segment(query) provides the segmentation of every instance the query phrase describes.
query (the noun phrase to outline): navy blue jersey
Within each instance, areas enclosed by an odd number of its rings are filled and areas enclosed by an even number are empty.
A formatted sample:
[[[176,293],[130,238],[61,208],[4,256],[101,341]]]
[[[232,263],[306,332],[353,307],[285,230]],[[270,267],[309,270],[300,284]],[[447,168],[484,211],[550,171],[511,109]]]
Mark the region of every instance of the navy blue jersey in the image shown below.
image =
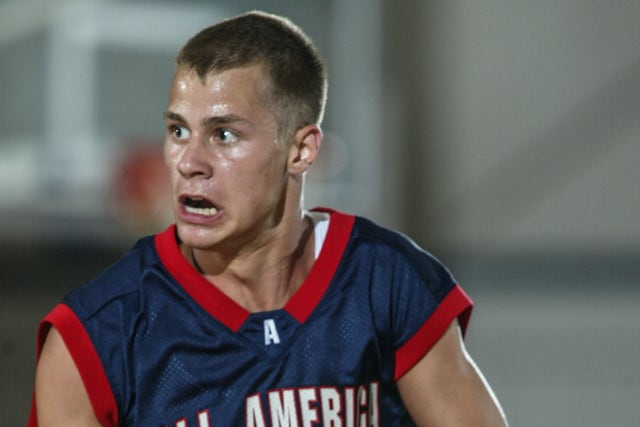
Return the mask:
[[[185,427],[243,426],[394,426],[413,425],[400,398],[396,383],[434,344],[456,317],[465,329],[472,303],[439,262],[403,236],[361,218],[329,210],[330,223],[324,244],[307,278],[283,309],[250,314],[211,284],[181,255],[175,225],[154,236],[141,239],[125,256],[95,279],[69,294],[43,321],[40,332],[40,347],[50,325],[57,327],[78,367],[98,420],[105,426]],[[33,415],[30,425],[38,425]]]

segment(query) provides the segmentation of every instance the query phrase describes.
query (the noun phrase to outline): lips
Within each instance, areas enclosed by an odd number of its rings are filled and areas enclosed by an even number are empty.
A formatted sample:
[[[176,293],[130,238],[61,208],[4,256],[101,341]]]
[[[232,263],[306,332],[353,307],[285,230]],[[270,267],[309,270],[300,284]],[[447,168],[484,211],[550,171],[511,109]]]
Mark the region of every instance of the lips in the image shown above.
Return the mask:
[[[180,198],[180,202],[183,206],[185,211],[188,213],[197,215],[208,216],[208,217],[216,215],[220,210],[210,201],[203,197],[195,196],[183,196]]]

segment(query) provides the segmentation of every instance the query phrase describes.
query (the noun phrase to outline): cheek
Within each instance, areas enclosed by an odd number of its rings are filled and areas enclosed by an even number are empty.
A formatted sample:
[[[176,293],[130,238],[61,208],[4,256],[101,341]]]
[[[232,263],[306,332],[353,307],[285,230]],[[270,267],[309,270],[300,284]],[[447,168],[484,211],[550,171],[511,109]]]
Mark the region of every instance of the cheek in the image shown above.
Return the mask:
[[[165,142],[163,149],[163,153],[165,165],[170,169],[175,162],[174,160],[175,156],[174,152],[175,150],[174,146],[170,143],[169,142]]]
[[[241,167],[235,168],[231,168],[229,176],[233,176],[233,180],[241,187],[244,188],[245,196],[251,198],[254,203],[260,203],[261,201],[268,200],[274,197],[278,198],[282,191],[286,182],[285,164],[280,157],[266,156],[258,161],[254,161]]]
[[[230,165],[230,172],[237,173],[239,177],[243,176],[249,179],[257,180],[256,185],[260,185],[263,181],[271,180],[282,175],[286,170],[286,165],[287,159],[285,154],[275,145],[263,150],[257,150],[254,146],[246,145],[234,148],[227,152],[221,161],[227,161]]]
[[[179,150],[175,145],[169,144],[165,144],[163,152],[164,158],[164,163],[170,179],[172,183],[175,183],[179,174],[178,168],[178,164],[179,160],[181,154]]]
[[[262,158],[256,171],[256,175],[259,176],[260,182],[270,186],[276,185],[286,177],[286,159],[279,152],[272,155],[266,156]]]

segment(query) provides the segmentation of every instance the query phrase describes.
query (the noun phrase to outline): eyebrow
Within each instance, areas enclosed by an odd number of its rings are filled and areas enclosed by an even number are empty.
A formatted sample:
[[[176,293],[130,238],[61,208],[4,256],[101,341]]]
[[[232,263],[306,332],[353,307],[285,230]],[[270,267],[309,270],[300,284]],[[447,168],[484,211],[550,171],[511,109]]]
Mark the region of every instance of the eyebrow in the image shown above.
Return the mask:
[[[163,118],[167,120],[171,120],[185,123],[187,121],[179,114],[169,111],[165,111],[163,115]]]
[[[203,126],[207,127],[219,125],[223,124],[236,123],[240,123],[252,126],[252,123],[248,120],[234,114],[229,114],[229,115],[209,117],[202,120]],[[163,115],[164,119],[185,123],[187,122],[183,116],[177,113],[170,111],[166,111]]]
[[[250,126],[252,125],[250,121],[239,116],[234,114],[227,115],[221,116],[216,116],[207,118],[202,121],[203,125],[207,126],[211,126],[224,124],[237,123],[245,124]]]

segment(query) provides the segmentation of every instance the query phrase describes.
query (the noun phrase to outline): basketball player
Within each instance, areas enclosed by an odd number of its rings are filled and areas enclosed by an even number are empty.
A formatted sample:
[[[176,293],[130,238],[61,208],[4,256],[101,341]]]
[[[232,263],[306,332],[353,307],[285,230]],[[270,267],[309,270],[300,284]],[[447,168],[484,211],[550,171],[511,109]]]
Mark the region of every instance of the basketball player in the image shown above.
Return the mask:
[[[166,128],[165,159],[171,175],[175,224],[157,235],[141,239],[131,251],[95,279],[69,294],[43,321],[40,330],[34,401],[30,426],[135,426],[139,427],[288,426],[504,426],[506,422],[497,401],[464,348],[461,337],[469,318],[472,303],[440,263],[402,236],[365,219],[327,209],[305,211],[302,205],[304,175],[318,155],[322,140],[321,124],[326,94],[325,68],[312,44],[296,26],[280,17],[254,12],[220,23],[197,34],[180,51],[165,116]]]

